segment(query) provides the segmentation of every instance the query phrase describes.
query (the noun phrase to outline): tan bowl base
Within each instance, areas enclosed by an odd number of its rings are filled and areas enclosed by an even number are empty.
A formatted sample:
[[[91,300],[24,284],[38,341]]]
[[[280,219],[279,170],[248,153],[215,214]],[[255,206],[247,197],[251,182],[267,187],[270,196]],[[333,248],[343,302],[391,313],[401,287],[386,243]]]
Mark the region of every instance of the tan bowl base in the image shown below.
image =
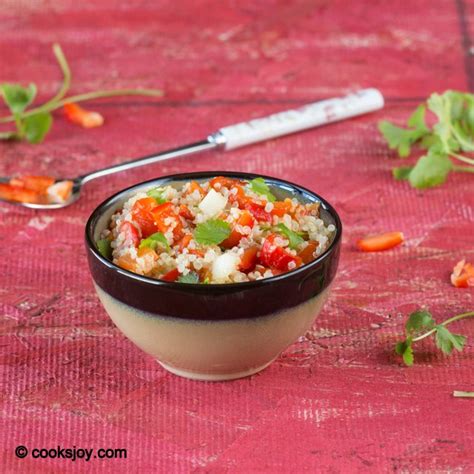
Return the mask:
[[[198,373],[185,370],[174,367],[162,362],[158,360],[157,361],[160,365],[168,371],[178,376],[189,379],[193,380],[214,382],[236,380],[234,379],[244,378],[255,374],[263,370],[269,366],[275,359],[272,360],[258,367],[246,370],[241,372],[222,374]]]

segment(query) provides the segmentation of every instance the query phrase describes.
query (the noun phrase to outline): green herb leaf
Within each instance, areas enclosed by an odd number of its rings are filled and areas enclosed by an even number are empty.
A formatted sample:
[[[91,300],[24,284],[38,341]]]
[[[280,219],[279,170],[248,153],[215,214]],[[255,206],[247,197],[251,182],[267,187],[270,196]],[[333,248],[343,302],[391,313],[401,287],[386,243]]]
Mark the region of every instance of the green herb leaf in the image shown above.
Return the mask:
[[[109,239],[103,238],[105,239],[101,239],[96,242],[97,248],[99,252],[104,258],[111,259],[112,255],[112,250]]]
[[[410,314],[405,326],[406,333],[410,335],[410,334],[414,334],[422,330],[428,330],[434,327],[435,322],[430,312],[426,310],[419,310]]]
[[[263,178],[255,178],[249,182],[249,188],[254,192],[257,194],[265,196],[269,202],[274,202],[277,198],[272,194],[270,189]]]
[[[160,187],[156,187],[149,190],[148,190],[146,194],[150,197],[152,197],[157,203],[158,204],[162,204],[168,201],[163,197],[164,190],[165,192],[164,188]]]
[[[426,124],[425,117],[426,111],[426,107],[424,104],[420,104],[409,118],[407,122],[408,126],[418,131],[418,133],[425,133],[423,134],[429,133],[429,129]]]
[[[392,170],[392,173],[395,179],[400,180],[408,180],[411,172],[413,168],[412,166],[400,166],[402,167],[397,167]]]
[[[26,88],[24,88],[17,84],[11,84],[5,83],[0,85],[0,90],[6,103],[13,114],[16,115],[21,114],[33,101],[37,93],[36,85],[32,83]]]
[[[163,250],[170,251],[170,246],[164,234],[160,232],[156,232],[145,239],[142,239],[139,246],[140,249],[147,247],[153,249],[151,250],[155,250],[158,248],[165,249]]]
[[[194,284],[199,283],[199,277],[197,273],[193,272],[189,272],[188,274],[180,276],[177,281],[181,283]]]
[[[229,224],[222,220],[217,219],[213,219],[197,225],[194,234],[194,238],[198,243],[206,245],[217,245],[224,241],[229,236],[231,232],[231,228]]]
[[[429,151],[428,154],[421,157],[411,172],[408,179],[411,185],[416,188],[422,189],[436,186],[444,183],[453,166],[451,160],[445,155]]]
[[[414,359],[413,351],[412,347],[411,340],[405,340],[407,341],[402,341],[398,343],[395,347],[395,351],[397,354],[402,356],[404,363],[408,366],[409,366],[413,365]]]
[[[381,121],[378,126],[379,130],[387,141],[389,148],[397,150],[400,157],[406,157],[410,154],[411,146],[423,136],[426,132],[422,129],[407,129],[399,127],[387,121]]]
[[[43,112],[26,117],[23,122],[24,124],[25,139],[30,143],[41,143],[46,135],[49,131],[51,127],[53,120],[52,115],[47,112]]]
[[[442,325],[438,325],[436,328],[436,334],[435,339],[437,347],[447,354],[451,353],[453,349],[460,351],[463,349],[465,342],[466,338],[464,336],[451,333],[446,327]]]
[[[289,247],[292,249],[297,249],[305,240],[297,233],[289,229],[285,224],[281,223],[275,227],[277,231],[278,232],[284,235],[289,241]]]

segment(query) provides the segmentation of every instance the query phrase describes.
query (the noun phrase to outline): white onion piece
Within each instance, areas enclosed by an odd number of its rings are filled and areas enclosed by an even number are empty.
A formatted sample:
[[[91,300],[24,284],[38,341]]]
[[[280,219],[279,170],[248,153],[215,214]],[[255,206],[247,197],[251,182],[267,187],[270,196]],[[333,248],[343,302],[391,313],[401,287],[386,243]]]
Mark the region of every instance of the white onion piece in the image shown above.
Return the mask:
[[[199,205],[200,210],[208,217],[212,217],[218,214],[223,211],[227,203],[227,197],[225,197],[221,194],[217,192],[212,188],[203,199]]]
[[[215,259],[212,266],[212,276],[215,281],[224,281],[228,278],[230,274],[237,270],[237,268],[240,262],[240,257],[236,254],[232,252],[226,252]]]

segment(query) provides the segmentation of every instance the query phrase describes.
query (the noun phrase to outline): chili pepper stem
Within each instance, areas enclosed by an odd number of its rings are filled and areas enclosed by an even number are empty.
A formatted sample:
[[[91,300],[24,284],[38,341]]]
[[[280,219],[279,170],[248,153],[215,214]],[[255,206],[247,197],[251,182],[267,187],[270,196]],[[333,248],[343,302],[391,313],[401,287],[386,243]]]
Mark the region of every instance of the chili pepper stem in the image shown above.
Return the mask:
[[[470,311],[470,312],[460,314],[446,320],[439,324],[439,325],[444,326],[446,326],[458,320],[470,317],[474,317],[474,311]],[[436,332],[437,328],[435,327],[427,332],[415,338],[413,338],[412,342],[416,342],[421,340],[431,335]]]
[[[80,94],[62,99],[53,103],[49,102],[40,106],[27,111],[21,115],[21,118],[25,118],[42,112],[50,112],[59,108],[70,102],[76,103],[95,99],[128,95],[137,95],[157,97],[161,97],[164,93],[160,90],[150,89],[118,89],[116,90],[108,90],[96,91]],[[6,117],[0,118],[0,123],[6,123],[16,121],[12,115]]]

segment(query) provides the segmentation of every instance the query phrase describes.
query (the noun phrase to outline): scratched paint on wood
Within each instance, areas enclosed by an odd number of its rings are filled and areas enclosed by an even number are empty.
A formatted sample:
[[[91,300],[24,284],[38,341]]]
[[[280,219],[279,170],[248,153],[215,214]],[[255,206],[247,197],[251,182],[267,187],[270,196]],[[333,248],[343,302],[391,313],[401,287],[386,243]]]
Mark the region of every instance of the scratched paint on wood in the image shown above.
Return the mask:
[[[449,88],[467,89],[473,83],[470,36],[474,27],[474,2],[441,0],[352,2],[338,1],[188,2],[79,2],[52,0],[5,1],[0,12],[0,81],[38,81],[40,100],[55,94],[59,79],[49,46],[59,40],[73,68],[73,91],[121,87],[163,87],[167,93],[162,101],[123,97],[94,104],[106,117],[105,127],[83,132],[56,114],[54,128],[43,145],[0,144],[0,176],[32,171],[67,176],[199,139],[221,126],[369,86],[380,87],[388,102],[382,112],[225,154],[209,153],[149,167],[88,184],[79,203],[68,209],[41,213],[0,204],[0,234],[3,264],[0,279],[0,464],[2,472],[56,472],[113,469],[117,472],[305,472],[474,472],[474,424],[471,401],[451,398],[453,389],[473,390],[473,325],[459,322],[458,329],[470,337],[465,351],[448,359],[436,353],[431,343],[420,344],[417,366],[406,370],[392,354],[392,347],[402,329],[404,315],[421,303],[428,303],[439,319],[473,307],[473,290],[456,290],[449,285],[450,268],[462,257],[473,260],[474,199],[470,177],[452,176],[444,187],[421,193],[391,179],[390,168],[396,163],[376,131],[376,121],[385,116],[401,122],[424,96]],[[82,239],[85,221],[94,207],[111,194],[131,184],[167,173],[219,169],[259,172],[295,181],[322,194],[339,210],[345,226],[341,266],[330,301],[311,330],[264,372],[251,378],[230,383],[197,383],[173,377],[128,342],[111,323],[95,296],[86,265]],[[16,459],[13,453],[16,445],[35,447],[127,448],[128,460],[84,461]],[[408,240],[403,247],[381,254],[360,254],[352,243],[365,233],[402,229]]]

